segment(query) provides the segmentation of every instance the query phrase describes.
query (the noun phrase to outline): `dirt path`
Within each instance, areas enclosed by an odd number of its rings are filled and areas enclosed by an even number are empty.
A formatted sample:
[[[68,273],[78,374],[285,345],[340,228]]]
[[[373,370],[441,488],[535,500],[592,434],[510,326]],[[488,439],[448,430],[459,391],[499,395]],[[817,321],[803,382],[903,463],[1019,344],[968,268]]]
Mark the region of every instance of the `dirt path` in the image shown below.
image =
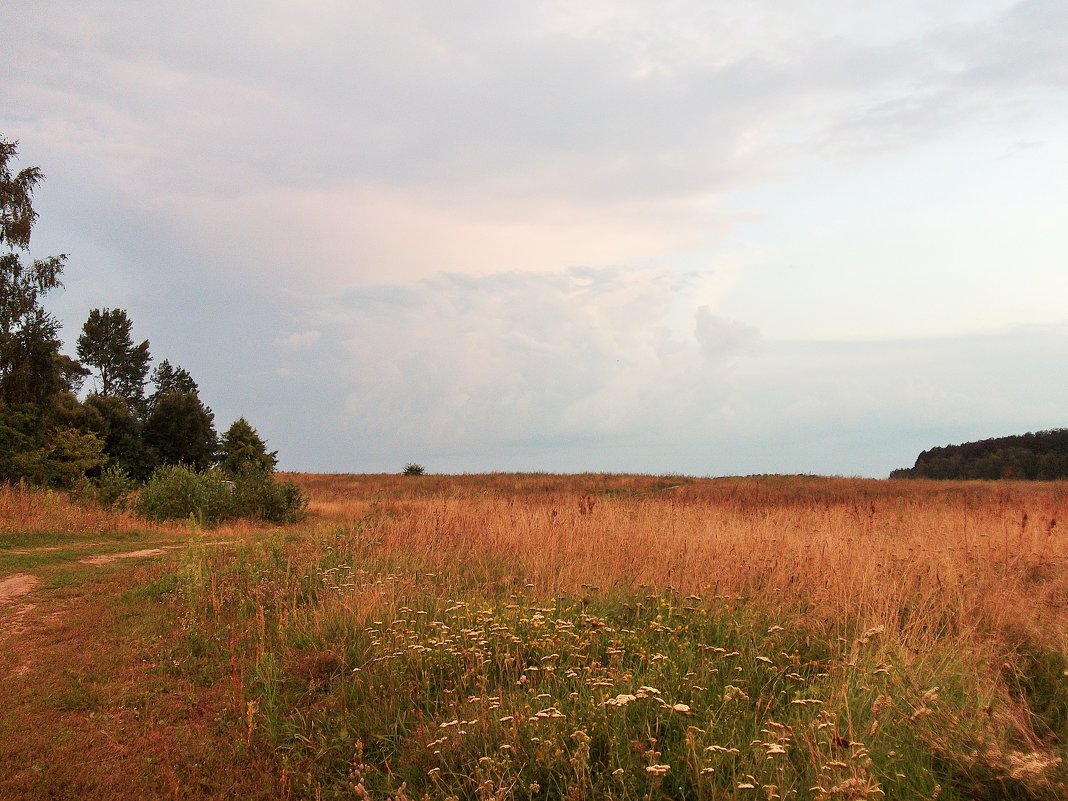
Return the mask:
[[[83,558],[79,560],[79,563],[97,566],[108,564],[119,559],[142,558],[157,556],[164,554],[168,551],[177,549],[180,546],[166,546],[162,547],[123,552],[97,555]]]
[[[0,548],[0,797],[6,801],[70,798],[103,801],[121,797],[153,799],[280,798],[285,794],[244,745],[241,711],[235,712],[230,683],[182,661],[182,633],[169,602],[173,555],[187,543],[177,536],[166,540],[153,531],[146,536],[87,541],[72,536],[58,545],[19,541],[19,548]]]
[[[23,573],[19,573],[0,579],[0,606],[30,592],[40,584],[40,579],[34,575]]]

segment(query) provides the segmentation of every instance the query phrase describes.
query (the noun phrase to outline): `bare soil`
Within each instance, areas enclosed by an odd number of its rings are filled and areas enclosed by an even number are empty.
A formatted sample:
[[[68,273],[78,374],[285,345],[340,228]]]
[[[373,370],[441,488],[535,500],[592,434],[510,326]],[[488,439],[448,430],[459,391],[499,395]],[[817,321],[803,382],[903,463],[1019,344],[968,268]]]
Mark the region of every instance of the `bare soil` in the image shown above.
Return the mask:
[[[0,606],[30,592],[40,584],[40,579],[30,574],[20,573],[0,579]]]
[[[120,559],[139,558],[143,558],[161,555],[177,546],[167,546],[160,548],[143,549],[132,551],[97,555],[83,558],[79,560],[80,563],[97,566],[105,565]]]

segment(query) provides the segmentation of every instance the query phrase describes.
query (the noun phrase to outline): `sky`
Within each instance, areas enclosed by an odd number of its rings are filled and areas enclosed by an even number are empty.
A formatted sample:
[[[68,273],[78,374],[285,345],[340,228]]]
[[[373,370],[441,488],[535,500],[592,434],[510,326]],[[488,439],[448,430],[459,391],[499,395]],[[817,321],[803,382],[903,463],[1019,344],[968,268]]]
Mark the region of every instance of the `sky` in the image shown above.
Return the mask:
[[[62,320],[69,351],[91,308],[125,308],[154,355],[191,371],[221,430],[244,415],[277,450],[284,469],[319,472],[394,472],[415,461],[431,472],[598,471],[713,475],[789,472],[882,477],[931,446],[1068,426],[1068,5],[1060,0],[835,0],[496,2],[85,2],[7,0],[0,8],[0,136],[19,141],[19,163],[43,169],[31,255],[68,254],[64,289],[45,303]]]

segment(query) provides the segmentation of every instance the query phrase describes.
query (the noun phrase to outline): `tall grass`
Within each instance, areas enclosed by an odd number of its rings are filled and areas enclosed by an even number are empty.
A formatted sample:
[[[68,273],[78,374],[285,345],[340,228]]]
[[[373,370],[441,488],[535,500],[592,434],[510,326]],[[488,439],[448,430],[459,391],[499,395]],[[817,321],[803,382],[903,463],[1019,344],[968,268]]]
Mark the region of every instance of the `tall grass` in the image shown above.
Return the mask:
[[[88,535],[101,532],[124,532],[152,530],[160,527],[119,509],[106,508],[91,502],[80,502],[65,492],[36,489],[0,483],[0,534],[21,534],[33,532],[67,533],[73,535]]]
[[[227,552],[203,547],[188,553],[181,573],[178,608],[191,646],[183,657],[212,681],[229,683],[251,747],[269,749],[295,794],[310,797],[553,798],[1060,798],[1065,796],[1068,545],[1062,526],[1068,494],[1063,485],[906,483],[805,479],[698,480],[666,477],[502,476],[480,477],[293,477],[311,496],[311,525]]]

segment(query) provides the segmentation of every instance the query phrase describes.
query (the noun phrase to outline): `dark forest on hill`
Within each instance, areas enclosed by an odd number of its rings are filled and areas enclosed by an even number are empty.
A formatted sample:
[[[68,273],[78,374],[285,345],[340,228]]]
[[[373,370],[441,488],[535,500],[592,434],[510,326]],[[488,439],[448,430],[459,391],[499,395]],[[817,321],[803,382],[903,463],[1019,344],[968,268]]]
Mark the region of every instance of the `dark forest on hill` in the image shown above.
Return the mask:
[[[974,479],[1056,480],[1068,478],[1068,429],[1055,429],[932,448],[921,453],[913,467],[896,470],[891,473],[891,478]]]

